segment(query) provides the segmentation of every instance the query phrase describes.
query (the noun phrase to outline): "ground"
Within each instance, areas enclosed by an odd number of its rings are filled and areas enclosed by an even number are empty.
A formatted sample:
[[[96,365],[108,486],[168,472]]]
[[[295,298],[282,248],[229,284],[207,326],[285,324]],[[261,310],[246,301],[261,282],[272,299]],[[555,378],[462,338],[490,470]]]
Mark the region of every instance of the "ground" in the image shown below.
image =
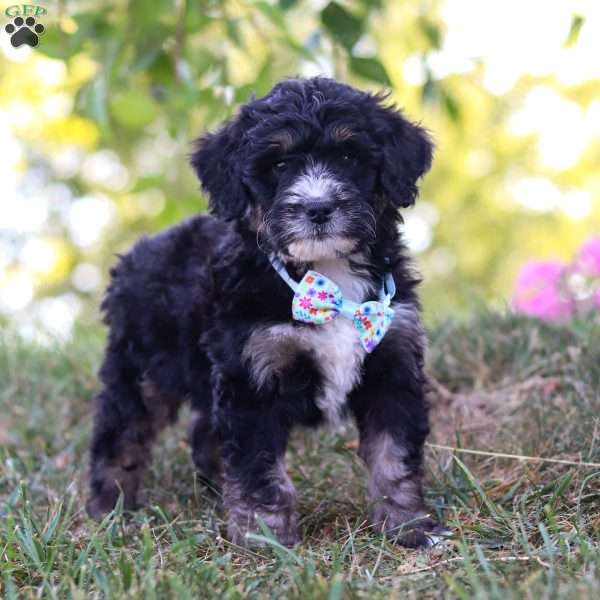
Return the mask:
[[[290,474],[299,491],[302,543],[293,550],[283,549],[264,532],[265,548],[249,552],[235,547],[222,538],[223,525],[216,500],[196,478],[189,456],[183,421],[161,438],[144,490],[146,509],[125,516],[119,509],[98,525],[84,514],[86,450],[90,432],[90,399],[96,387],[95,373],[102,350],[102,336],[79,330],[72,342],[39,347],[6,332],[0,339],[0,596],[4,598],[330,598],[532,598],[600,598],[600,468],[456,453],[432,447],[426,449],[427,497],[432,513],[447,521],[454,536],[428,552],[403,549],[372,533],[365,522],[364,469],[355,453],[355,433],[297,432],[290,447]],[[461,323],[447,322],[431,329],[428,369],[432,384],[433,426],[432,443],[496,452],[600,463],[600,326],[582,322],[555,328],[522,318],[486,313]]]

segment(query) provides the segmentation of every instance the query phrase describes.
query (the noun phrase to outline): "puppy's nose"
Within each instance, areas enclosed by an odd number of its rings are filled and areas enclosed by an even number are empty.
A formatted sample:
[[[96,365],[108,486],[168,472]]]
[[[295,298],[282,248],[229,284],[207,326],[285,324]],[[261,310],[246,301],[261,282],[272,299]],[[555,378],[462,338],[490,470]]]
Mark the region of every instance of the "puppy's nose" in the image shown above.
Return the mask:
[[[328,201],[312,201],[306,209],[306,213],[312,222],[318,224],[325,224],[329,219],[334,211],[334,207],[332,203]]]

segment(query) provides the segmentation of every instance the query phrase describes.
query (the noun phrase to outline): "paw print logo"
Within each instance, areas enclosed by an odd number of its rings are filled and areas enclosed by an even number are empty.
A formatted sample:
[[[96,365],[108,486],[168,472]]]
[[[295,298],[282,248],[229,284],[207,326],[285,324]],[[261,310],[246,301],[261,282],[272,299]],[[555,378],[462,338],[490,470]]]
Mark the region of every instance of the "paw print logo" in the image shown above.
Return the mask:
[[[39,40],[38,36],[44,32],[45,28],[41,23],[36,23],[35,18],[31,16],[24,19],[18,15],[13,21],[5,26],[5,30],[10,36],[11,44],[16,48],[24,44],[34,47],[38,45]]]

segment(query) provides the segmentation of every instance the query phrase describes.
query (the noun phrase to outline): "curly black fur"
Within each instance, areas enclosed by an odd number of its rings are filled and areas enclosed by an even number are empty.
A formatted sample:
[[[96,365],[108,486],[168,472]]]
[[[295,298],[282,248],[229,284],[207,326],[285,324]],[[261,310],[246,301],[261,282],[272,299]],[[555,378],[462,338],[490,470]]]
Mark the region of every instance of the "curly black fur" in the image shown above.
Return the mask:
[[[404,522],[423,518],[399,537],[404,544],[424,545],[435,525],[425,514],[421,484],[422,447],[428,431],[428,409],[424,395],[423,338],[418,316],[417,279],[411,268],[399,235],[400,209],[415,202],[418,180],[430,167],[433,147],[425,131],[385,103],[384,96],[368,94],[327,78],[282,81],[266,97],[247,103],[232,120],[198,140],[190,160],[209,196],[212,216],[196,216],[158,235],[143,238],[111,269],[111,281],[102,305],[110,335],[100,376],[103,387],[97,397],[94,432],[91,447],[91,494],[87,509],[96,516],[112,509],[121,490],[126,508],[134,508],[143,467],[147,464],[151,442],[163,425],[175,420],[180,404],[189,399],[195,416],[189,431],[194,461],[206,477],[222,482],[230,536],[241,544],[258,514],[286,545],[297,540],[293,487],[285,470],[284,457],[288,435],[294,426],[334,422],[348,410],[355,416],[361,436],[360,452],[370,471],[368,492],[373,521],[380,530],[397,533]],[[321,327],[291,321],[291,291],[269,264],[267,253],[278,254],[298,280],[309,267],[331,273],[346,295],[360,302],[375,296],[385,271],[392,270],[397,287],[394,324],[376,351],[366,356],[341,317]]]

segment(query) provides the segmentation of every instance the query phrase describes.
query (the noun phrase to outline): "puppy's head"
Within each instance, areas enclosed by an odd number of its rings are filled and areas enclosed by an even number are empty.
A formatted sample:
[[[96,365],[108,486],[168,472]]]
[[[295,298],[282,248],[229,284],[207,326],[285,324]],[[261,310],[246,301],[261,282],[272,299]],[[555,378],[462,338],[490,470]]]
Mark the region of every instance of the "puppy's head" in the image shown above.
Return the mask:
[[[378,222],[389,206],[397,208],[412,205],[417,195],[417,180],[431,167],[432,145],[423,128],[407,121],[397,109],[384,105],[384,97],[366,93],[330,79],[315,78],[306,80],[286,80],[276,85],[266,97],[245,104],[238,114],[213,133],[209,133],[198,140],[191,161],[210,199],[210,210],[220,218],[237,221],[241,227],[259,231],[262,246],[293,260],[306,262],[350,254],[373,242],[376,234]]]

